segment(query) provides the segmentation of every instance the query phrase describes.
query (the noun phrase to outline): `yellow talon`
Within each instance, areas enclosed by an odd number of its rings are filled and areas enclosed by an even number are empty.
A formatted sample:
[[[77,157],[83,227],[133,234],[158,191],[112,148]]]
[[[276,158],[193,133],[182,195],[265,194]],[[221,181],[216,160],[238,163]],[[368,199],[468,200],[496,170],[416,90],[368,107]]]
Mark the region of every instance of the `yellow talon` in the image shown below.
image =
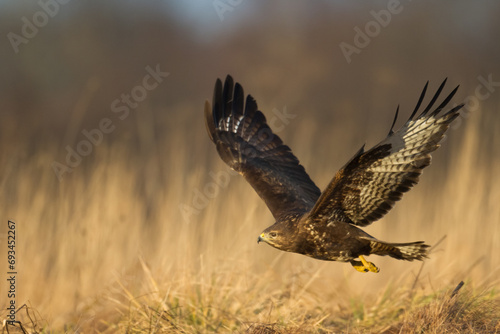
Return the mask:
[[[359,256],[360,259],[366,269],[371,272],[378,273],[380,271],[378,267],[371,262],[366,261],[363,256]]]
[[[357,271],[362,272],[366,272],[370,271],[371,272],[377,273],[379,272],[379,268],[377,267],[372,263],[365,260],[363,256],[359,256],[360,261],[353,260],[352,259],[351,264]]]
[[[360,272],[364,272],[364,273],[368,272],[368,269],[359,261],[352,260],[350,263],[354,268],[355,269]]]

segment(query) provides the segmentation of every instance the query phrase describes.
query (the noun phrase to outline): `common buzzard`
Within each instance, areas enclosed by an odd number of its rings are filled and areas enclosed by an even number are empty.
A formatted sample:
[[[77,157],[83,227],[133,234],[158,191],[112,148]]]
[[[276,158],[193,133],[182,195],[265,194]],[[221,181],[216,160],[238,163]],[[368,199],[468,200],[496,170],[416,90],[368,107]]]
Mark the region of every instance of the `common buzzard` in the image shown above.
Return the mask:
[[[322,260],[349,262],[360,272],[379,272],[378,268],[362,256],[374,254],[407,261],[422,260],[427,257],[428,246],[422,241],[407,243],[390,243],[378,240],[359,228],[370,224],[385,215],[402,196],[407,191],[418,182],[421,171],[431,163],[431,152],[437,149],[451,123],[459,114],[462,104],[441,113],[457,91],[457,86],[438,107],[432,108],[446,83],[445,79],[425,109],[417,115],[429,83],[424,87],[415,109],[405,124],[398,131],[393,131],[399,106],[387,138],[366,152],[363,146],[346,165],[340,169],[323,192],[316,186],[292,152],[268,126],[264,115],[258,108],[255,100],[249,95],[245,99],[242,87],[239,83],[233,84],[233,79],[228,74],[223,87],[220,78],[216,81],[212,105],[206,100],[205,107],[205,118],[209,137],[213,141],[222,160],[245,178],[265,202],[277,221],[261,233],[258,239],[280,250],[298,253]]]

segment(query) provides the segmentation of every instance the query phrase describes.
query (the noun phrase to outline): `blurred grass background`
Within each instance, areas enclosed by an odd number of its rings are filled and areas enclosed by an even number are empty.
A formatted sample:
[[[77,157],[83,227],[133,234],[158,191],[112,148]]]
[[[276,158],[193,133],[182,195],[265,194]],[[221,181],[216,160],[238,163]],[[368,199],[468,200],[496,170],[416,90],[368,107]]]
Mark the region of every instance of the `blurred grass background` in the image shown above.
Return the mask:
[[[411,286],[419,276],[416,289],[434,292],[465,280],[478,287],[498,286],[500,241],[500,137],[500,87],[492,85],[489,92],[478,77],[500,82],[500,41],[499,2],[472,3],[465,1],[401,2],[402,9],[348,64],[339,46],[342,42],[353,44],[356,26],[361,28],[374,19],[370,11],[388,9],[386,0],[367,3],[340,1],[254,3],[243,1],[219,18],[212,1],[126,2],[111,1],[61,4],[56,15],[15,52],[7,36],[12,32],[20,35],[24,17],[31,18],[42,9],[38,3],[1,1],[0,140],[1,219],[17,222],[18,306],[28,302],[55,330],[69,323],[99,329],[121,313],[117,305],[157,289],[181,301],[203,293],[222,294],[237,317],[267,322],[278,297],[288,299],[288,309],[275,309],[278,318],[294,322],[293,314],[341,309],[354,298],[374,298],[390,286]],[[242,177],[230,176],[228,185],[211,194],[212,173],[230,175],[206,134],[202,111],[204,101],[211,98],[215,78],[230,74],[254,97],[269,120],[277,111],[295,116],[277,133],[292,149],[321,189],[365,141],[370,148],[386,135],[397,105],[401,105],[399,125],[409,116],[427,79],[432,94],[444,78],[448,76],[447,92],[460,83],[461,87],[453,102],[469,101],[463,118],[458,120],[419,183],[386,217],[366,230],[383,240],[399,242],[421,240],[437,245],[425,265],[382,258],[371,259],[382,269],[378,275],[361,275],[348,265],[315,261],[296,254],[286,254],[255,243],[258,233],[273,222],[270,212]],[[74,148],[85,138],[81,131],[95,129],[103,118],[109,118],[115,126],[80,164],[59,180],[53,169],[54,161],[65,164],[67,146]],[[170,73],[123,121],[112,110],[111,103],[143,83],[147,65]],[[6,227],[1,227],[0,241],[4,249]],[[261,289],[263,295],[248,292],[249,286]],[[0,268],[6,268],[6,256],[0,256]],[[195,208],[186,216],[179,208]],[[487,98],[477,100],[478,91]]]

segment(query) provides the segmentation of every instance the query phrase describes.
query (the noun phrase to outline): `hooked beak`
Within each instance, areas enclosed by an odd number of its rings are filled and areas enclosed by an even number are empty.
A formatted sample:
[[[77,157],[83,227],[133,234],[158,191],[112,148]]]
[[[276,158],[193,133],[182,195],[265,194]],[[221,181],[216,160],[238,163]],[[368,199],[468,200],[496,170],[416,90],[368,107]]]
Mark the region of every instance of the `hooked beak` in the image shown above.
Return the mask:
[[[259,234],[258,241],[256,242],[260,243],[261,241],[265,242],[264,234],[263,232],[260,236]]]

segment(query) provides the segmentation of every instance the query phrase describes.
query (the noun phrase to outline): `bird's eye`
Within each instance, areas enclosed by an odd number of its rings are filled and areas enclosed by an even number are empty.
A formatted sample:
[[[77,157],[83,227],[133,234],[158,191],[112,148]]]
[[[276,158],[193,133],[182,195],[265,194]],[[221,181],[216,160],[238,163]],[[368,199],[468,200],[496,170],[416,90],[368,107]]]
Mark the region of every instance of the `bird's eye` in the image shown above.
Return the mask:
[[[270,232],[269,235],[270,237],[275,238],[277,235],[277,233],[275,232]]]

